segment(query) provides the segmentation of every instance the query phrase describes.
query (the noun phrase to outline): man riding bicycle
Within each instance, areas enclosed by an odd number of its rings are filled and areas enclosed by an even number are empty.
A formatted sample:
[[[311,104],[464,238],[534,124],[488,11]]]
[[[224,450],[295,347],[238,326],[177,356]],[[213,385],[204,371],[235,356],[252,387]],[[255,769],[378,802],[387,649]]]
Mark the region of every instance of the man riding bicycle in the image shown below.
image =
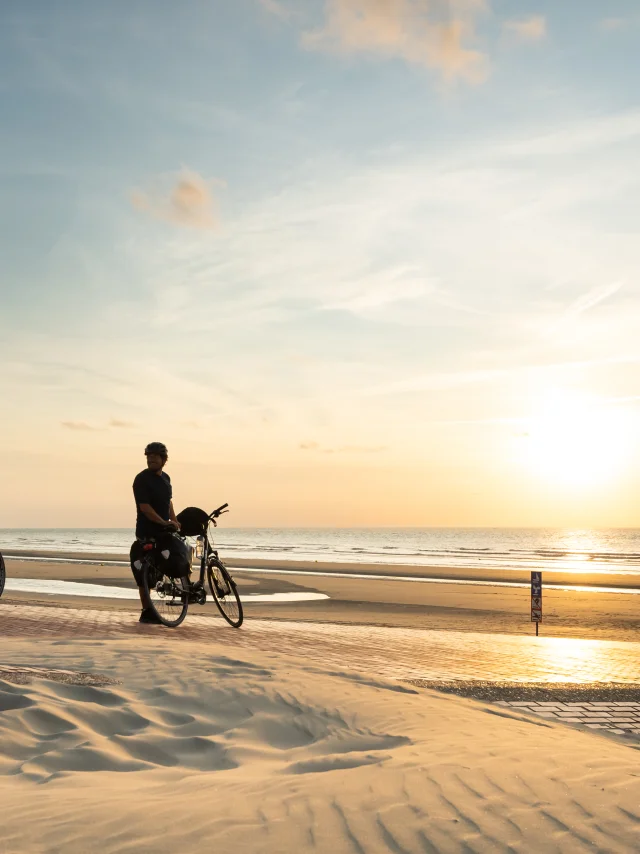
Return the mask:
[[[155,541],[164,534],[174,532],[180,529],[173,506],[172,497],[172,488],[170,478],[163,470],[168,458],[167,446],[159,442],[152,442],[146,446],[144,453],[147,459],[147,468],[136,476],[133,483],[133,490],[137,508],[136,531],[136,539],[131,548],[131,567],[139,592],[142,609],[139,622],[144,623],[156,623],[160,622],[145,593],[141,570],[142,564],[143,544],[151,541]]]

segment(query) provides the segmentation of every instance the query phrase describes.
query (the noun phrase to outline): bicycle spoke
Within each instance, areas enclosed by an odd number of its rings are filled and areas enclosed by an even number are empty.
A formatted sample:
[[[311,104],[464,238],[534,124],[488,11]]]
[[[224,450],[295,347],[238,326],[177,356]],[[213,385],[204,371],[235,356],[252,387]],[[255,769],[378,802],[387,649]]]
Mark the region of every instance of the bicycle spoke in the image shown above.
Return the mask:
[[[180,624],[186,615],[188,607],[189,591],[189,583],[187,578],[178,578],[174,579],[162,574],[154,566],[149,566],[145,571],[145,584],[152,609],[164,625],[174,627]]]

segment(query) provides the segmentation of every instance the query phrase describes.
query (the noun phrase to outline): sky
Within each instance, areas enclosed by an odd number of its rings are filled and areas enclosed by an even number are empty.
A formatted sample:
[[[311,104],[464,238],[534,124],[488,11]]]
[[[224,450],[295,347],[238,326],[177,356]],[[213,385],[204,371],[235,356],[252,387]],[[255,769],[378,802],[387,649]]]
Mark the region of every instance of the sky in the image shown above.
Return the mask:
[[[640,8],[635,0],[234,0],[125,0],[96,4],[75,0],[5,0],[0,6],[0,432],[2,444],[0,527],[130,526],[134,512],[131,484],[149,440],[167,443],[176,507],[232,505],[225,524],[239,526],[634,526],[638,525],[640,368],[638,325],[640,252]]]

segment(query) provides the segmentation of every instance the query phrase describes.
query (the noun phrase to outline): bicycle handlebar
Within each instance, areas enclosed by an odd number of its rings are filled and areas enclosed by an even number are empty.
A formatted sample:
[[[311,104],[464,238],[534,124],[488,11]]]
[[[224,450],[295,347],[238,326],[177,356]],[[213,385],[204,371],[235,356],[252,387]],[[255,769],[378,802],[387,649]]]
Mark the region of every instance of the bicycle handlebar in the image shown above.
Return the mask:
[[[214,519],[218,517],[222,512],[227,512],[226,509],[229,506],[227,502],[215,510],[209,515],[209,519]]]

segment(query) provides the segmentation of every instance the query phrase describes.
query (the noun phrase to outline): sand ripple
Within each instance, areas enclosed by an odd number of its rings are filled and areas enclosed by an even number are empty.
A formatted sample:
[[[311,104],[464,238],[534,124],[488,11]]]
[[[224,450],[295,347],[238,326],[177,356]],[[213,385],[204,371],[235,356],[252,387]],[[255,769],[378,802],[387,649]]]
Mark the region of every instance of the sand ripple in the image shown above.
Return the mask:
[[[252,651],[232,660],[220,647],[135,640],[36,646],[10,640],[2,651],[16,659],[104,673],[119,682],[101,687],[60,683],[44,679],[21,685],[0,681],[0,787],[3,853],[84,852],[97,848],[107,854],[218,850],[258,852],[346,852],[522,852],[636,851],[640,827],[640,776],[637,751],[602,738],[519,715],[488,714],[486,705],[351,672]]]

